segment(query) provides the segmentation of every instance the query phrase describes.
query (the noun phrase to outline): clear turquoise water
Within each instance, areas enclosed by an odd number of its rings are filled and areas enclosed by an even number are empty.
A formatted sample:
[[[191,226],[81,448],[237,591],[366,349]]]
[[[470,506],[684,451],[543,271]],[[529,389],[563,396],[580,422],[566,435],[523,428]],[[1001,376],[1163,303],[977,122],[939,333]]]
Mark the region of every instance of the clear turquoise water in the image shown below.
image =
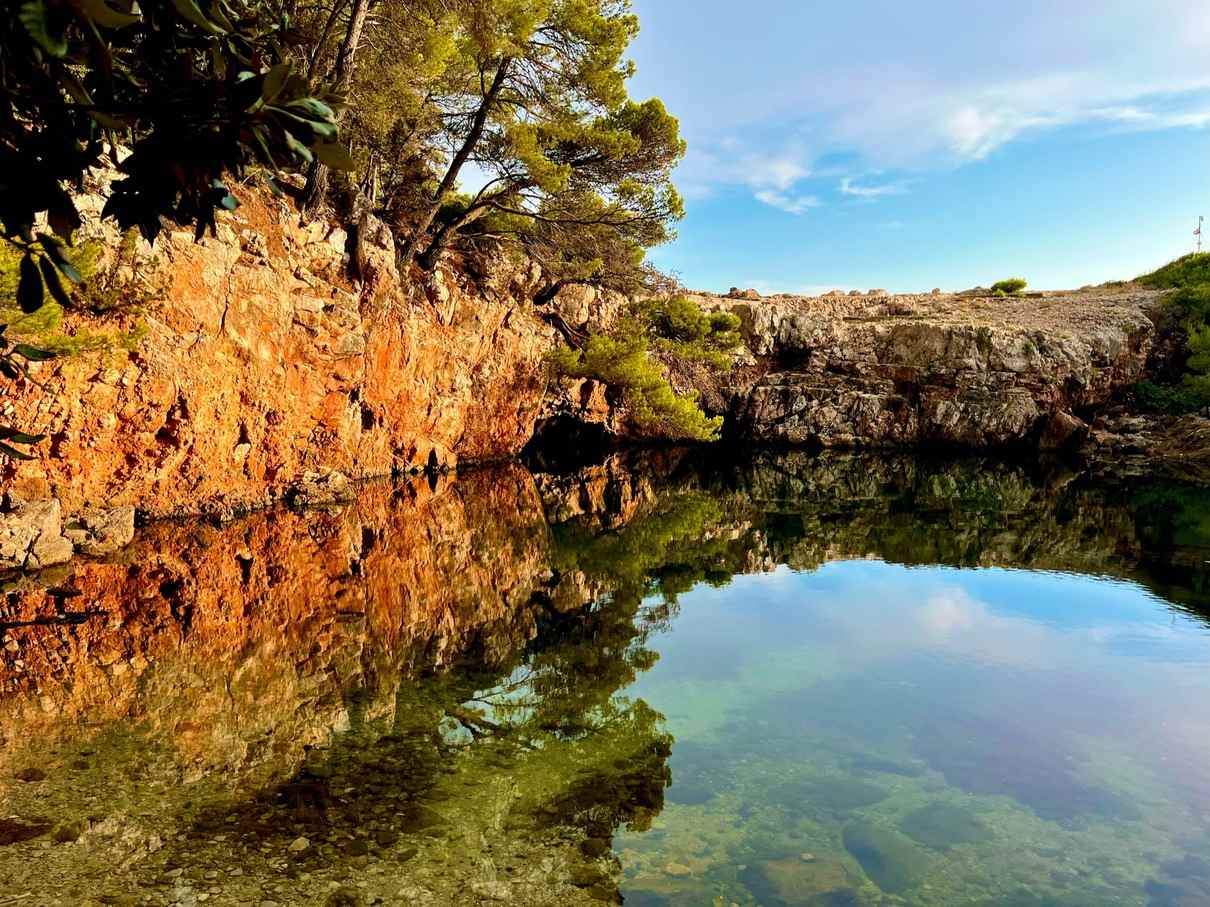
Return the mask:
[[[738,577],[723,589],[700,587],[680,597],[680,610],[668,629],[649,642],[661,657],[629,690],[666,716],[667,730],[675,737],[666,807],[650,831],[619,840],[628,904],[841,904],[1189,904],[1210,902],[1210,629],[1133,583],[1094,577],[1000,569],[911,568],[867,560],[830,563],[808,573],[780,567],[769,574]]]
[[[562,475],[533,475],[518,465],[367,489],[348,507],[268,512],[218,527],[163,523],[110,563],[82,562],[46,575],[0,581],[0,904],[480,906],[504,901],[527,907],[798,907],[919,905],[1192,907],[1210,904],[1210,489],[1142,481],[1113,483],[993,461],[760,453],[737,464],[663,451]]]

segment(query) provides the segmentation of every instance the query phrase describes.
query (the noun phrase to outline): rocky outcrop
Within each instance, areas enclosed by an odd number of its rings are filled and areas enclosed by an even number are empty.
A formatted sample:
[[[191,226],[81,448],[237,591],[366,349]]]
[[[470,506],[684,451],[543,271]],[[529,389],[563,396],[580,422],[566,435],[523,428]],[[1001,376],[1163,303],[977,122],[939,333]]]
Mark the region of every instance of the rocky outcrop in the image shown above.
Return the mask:
[[[124,533],[93,532],[87,511],[136,508],[147,517],[208,513],[226,516],[288,498],[303,504],[343,500],[358,480],[394,472],[448,469],[459,463],[509,458],[523,450],[538,424],[591,425],[594,432],[564,431],[558,436],[597,450],[599,437],[633,438],[618,396],[596,381],[550,382],[544,356],[560,340],[608,327],[627,300],[592,287],[568,286],[539,311],[532,302],[543,278],[537,265],[502,255],[462,262],[451,258],[431,274],[398,275],[391,231],[371,214],[347,229],[320,221],[303,227],[290,203],[249,190],[242,208],[221,220],[216,235],[197,243],[188,231],[167,232],[154,248],[116,236],[98,220],[101,194],[81,198],[88,234],[101,239],[108,267],[125,282],[124,303],[100,319],[70,312],[64,330],[83,339],[118,325],[138,341],[31,365],[32,377],[5,387],[4,421],[48,436],[29,462],[0,461],[0,491],[53,502],[74,527],[74,549],[99,554]],[[1085,442],[1099,409],[1145,373],[1155,334],[1146,311],[1155,294],[1131,288],[1019,299],[871,294],[763,298],[754,291],[694,298],[707,309],[726,308],[742,316],[746,346],[732,372],[719,376],[702,363],[686,363],[673,377],[678,390],[696,392],[709,414],[726,416],[726,432],[745,441],[841,447],[887,447],[940,443],[980,448],[1026,444],[1065,449]],[[52,564],[67,548],[30,528],[42,517],[5,515],[7,540],[0,568]]]
[[[125,265],[133,302],[100,322],[85,314],[69,314],[64,330],[77,334],[115,325],[139,329],[139,342],[34,365],[32,379],[6,389],[5,420],[50,439],[34,449],[34,462],[0,464],[2,486],[41,484],[69,515],[94,507],[133,506],[152,516],[204,512],[227,513],[266,505],[294,487],[336,472],[350,479],[509,457],[523,447],[542,408],[547,383],[543,360],[555,332],[534,315],[531,302],[541,272],[500,259],[472,277],[457,267],[444,268],[406,288],[395,271],[391,232],[369,217],[353,237],[323,222],[299,227],[297,213],[283,200],[249,191],[240,210],[222,220],[216,235],[195,243],[191,232],[167,232],[153,249],[138,241],[133,266]],[[93,216],[87,225],[111,254],[124,244]],[[81,209],[97,213],[100,195],[82,198]],[[351,257],[361,266],[354,280]]]
[[[1143,377],[1155,331],[1146,311],[1156,296],[1147,290],[1055,294],[1027,301],[939,296],[886,296],[882,290],[865,296],[781,297],[737,304],[721,297],[695,296],[704,307],[729,309],[742,317],[747,350],[733,376],[722,379],[713,394],[725,401],[730,433],[747,440],[838,447],[888,447],[937,443],[983,448],[1038,442],[1045,433],[1049,444],[1077,443],[1088,430],[1082,418]]]
[[[6,510],[0,512],[0,569],[19,569],[36,570],[67,561],[73,553],[73,542],[63,535],[61,505],[57,499],[38,501],[17,500],[9,504]]]
[[[75,554],[103,556],[116,552],[132,541],[135,529],[135,512],[133,507],[97,508],[86,510],[65,522],[60,501],[47,495],[44,489],[35,484],[11,490],[0,498],[0,571],[24,570],[34,571],[66,562]]]

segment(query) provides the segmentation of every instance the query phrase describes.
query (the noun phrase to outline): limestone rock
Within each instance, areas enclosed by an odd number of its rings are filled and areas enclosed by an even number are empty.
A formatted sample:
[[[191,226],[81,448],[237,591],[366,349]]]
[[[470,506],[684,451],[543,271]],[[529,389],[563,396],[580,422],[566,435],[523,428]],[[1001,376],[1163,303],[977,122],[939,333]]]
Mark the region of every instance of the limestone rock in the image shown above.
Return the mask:
[[[71,558],[73,551],[72,542],[62,534],[62,509],[59,499],[12,502],[7,511],[0,511],[0,570],[22,569],[35,570],[65,562]]]
[[[977,448],[1043,443],[1054,447],[1080,442],[1082,428],[1071,412],[1103,406],[1145,375],[1155,332],[1146,310],[1155,297],[1147,291],[1126,289],[1113,294],[1049,298],[1007,310],[1000,301],[931,296],[787,297],[729,304],[742,321],[745,343],[755,365],[737,369],[718,389],[696,387],[708,412],[728,415],[730,432],[753,441],[840,447],[886,447],[941,443]],[[704,308],[718,305],[718,297],[693,296]]]
[[[512,893],[509,884],[503,881],[479,881],[471,883],[471,888],[474,894],[486,900],[497,901],[507,901],[511,899]]]
[[[398,284],[399,276],[396,261],[396,246],[390,228],[376,216],[367,212],[362,217],[358,226],[356,246],[356,261],[358,272],[366,284],[373,286],[384,284]]]
[[[135,527],[135,509],[131,507],[118,507],[110,509],[91,509],[83,511],[67,522],[63,532],[78,552],[93,556],[104,556],[124,548],[133,540]]]
[[[291,487],[286,496],[293,506],[302,507],[324,506],[350,501],[355,497],[356,489],[348,477],[337,471],[325,472],[315,472],[307,473]]]

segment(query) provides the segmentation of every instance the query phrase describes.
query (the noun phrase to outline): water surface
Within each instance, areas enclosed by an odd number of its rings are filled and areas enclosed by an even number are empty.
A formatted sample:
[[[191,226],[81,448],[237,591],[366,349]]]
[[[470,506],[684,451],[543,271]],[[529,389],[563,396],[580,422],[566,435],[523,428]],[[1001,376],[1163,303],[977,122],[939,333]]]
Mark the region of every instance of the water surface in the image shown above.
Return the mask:
[[[121,559],[8,582],[0,616],[0,903],[425,904],[831,905],[850,904],[1171,905],[1210,902],[1210,493],[1156,482],[1112,485],[990,461],[767,454],[727,465],[670,452],[554,476],[514,467],[367,489],[354,504],[316,511],[264,513],[232,524],[151,526]]]

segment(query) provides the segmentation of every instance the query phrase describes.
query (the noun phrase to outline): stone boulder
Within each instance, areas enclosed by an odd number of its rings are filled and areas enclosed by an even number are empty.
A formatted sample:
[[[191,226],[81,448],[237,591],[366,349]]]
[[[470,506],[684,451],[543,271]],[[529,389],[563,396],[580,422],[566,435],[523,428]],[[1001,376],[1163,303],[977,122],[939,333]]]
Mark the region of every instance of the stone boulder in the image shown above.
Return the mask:
[[[94,556],[104,556],[115,552],[125,547],[133,540],[135,527],[135,509],[128,506],[109,509],[90,509],[82,512],[67,522],[63,531],[64,536],[69,539],[78,553]]]
[[[347,476],[337,471],[325,472],[308,472],[288,490],[285,497],[291,506],[303,508],[308,507],[325,506],[349,502],[356,497],[356,488]]]
[[[72,543],[62,532],[62,506],[56,498],[51,500],[10,502],[7,510],[0,511],[0,570],[36,570],[68,561],[74,552]]]

